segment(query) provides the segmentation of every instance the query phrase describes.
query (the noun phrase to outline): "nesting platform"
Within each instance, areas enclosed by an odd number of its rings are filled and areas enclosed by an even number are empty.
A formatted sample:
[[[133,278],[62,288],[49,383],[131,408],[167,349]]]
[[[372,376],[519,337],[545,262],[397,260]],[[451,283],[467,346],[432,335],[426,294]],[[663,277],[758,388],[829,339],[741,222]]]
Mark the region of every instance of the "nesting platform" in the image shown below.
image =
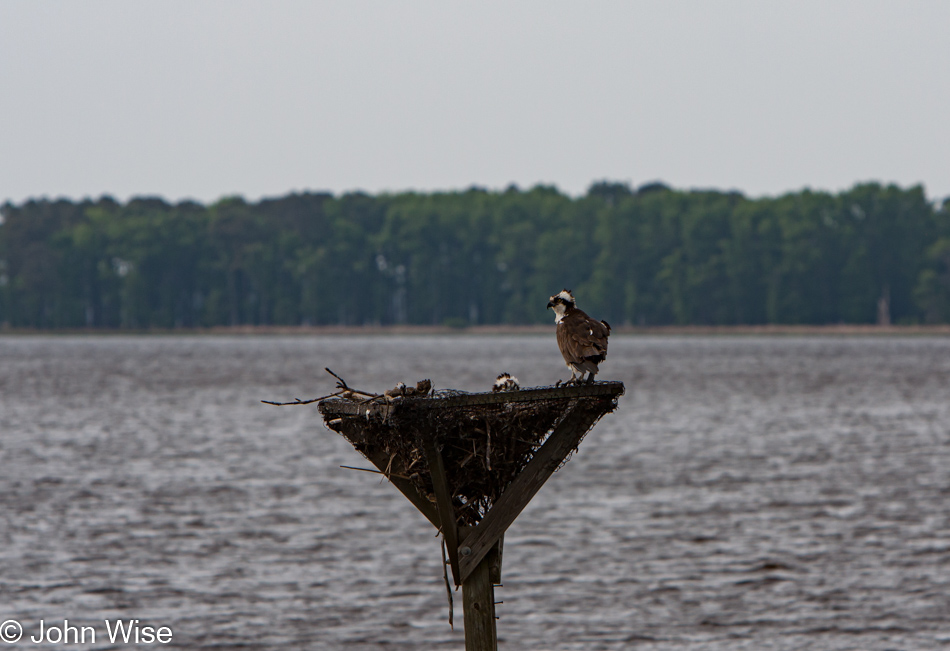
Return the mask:
[[[505,531],[551,474],[560,467],[601,416],[614,410],[625,386],[619,382],[601,382],[571,386],[533,388],[501,393],[469,393],[442,390],[429,395],[363,402],[339,398],[321,400],[319,409],[328,427],[342,435],[389,479],[444,536],[455,585],[462,585],[493,548],[500,554],[500,542]],[[500,573],[500,559],[494,571]]]

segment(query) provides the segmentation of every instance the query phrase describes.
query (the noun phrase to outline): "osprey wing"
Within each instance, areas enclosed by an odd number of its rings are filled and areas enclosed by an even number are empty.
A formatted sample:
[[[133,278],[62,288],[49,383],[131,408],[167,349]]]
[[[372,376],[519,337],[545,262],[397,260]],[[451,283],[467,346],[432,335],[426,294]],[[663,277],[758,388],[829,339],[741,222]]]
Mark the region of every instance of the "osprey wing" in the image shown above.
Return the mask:
[[[597,358],[598,363],[606,357],[608,336],[610,332],[610,327],[606,322],[594,320],[581,311],[577,310],[566,316],[563,322],[564,327],[563,331],[566,347],[577,361],[590,358]]]

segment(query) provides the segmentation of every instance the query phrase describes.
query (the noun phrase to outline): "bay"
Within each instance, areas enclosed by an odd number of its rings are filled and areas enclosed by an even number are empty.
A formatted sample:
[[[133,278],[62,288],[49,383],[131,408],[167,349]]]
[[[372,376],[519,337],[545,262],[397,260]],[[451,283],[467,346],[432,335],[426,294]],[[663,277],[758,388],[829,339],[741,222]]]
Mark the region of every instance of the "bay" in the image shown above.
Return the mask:
[[[17,619],[30,631],[41,619],[102,626],[103,619],[135,619],[174,630],[174,648],[461,649],[462,631],[449,629],[439,546],[434,530],[393,487],[369,474],[339,468],[369,465],[341,438],[324,427],[315,406],[273,407],[259,401],[309,399],[334,390],[327,365],[354,386],[376,391],[430,377],[437,388],[487,391],[498,373],[508,371],[529,387],[568,378],[552,336],[526,336],[140,337],[3,336],[0,347],[0,620]],[[506,538],[498,627],[501,649],[922,649],[950,645],[950,340],[936,337],[700,337],[614,336],[599,379],[622,380],[628,388],[618,411],[605,417],[512,526]]]

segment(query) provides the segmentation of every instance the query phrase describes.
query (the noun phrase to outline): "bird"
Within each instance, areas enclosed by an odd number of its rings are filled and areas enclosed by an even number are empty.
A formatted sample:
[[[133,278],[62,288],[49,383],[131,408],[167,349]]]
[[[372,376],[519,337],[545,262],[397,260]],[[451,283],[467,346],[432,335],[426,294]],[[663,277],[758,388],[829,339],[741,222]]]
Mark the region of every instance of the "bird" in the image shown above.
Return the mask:
[[[520,390],[520,385],[518,379],[506,372],[501,374],[496,379],[492,391],[495,392],[507,392]]]
[[[384,396],[387,402],[391,402],[395,399],[401,397],[427,396],[430,392],[432,387],[431,380],[427,379],[417,382],[416,387],[408,386],[402,382],[397,382],[393,389],[384,391]]]
[[[598,370],[598,365],[606,359],[608,338],[611,328],[607,322],[595,320],[576,307],[576,302],[570,290],[565,289],[551,297],[546,307],[555,311],[556,335],[557,343],[567,366],[571,369],[572,377],[566,384],[577,384],[584,379],[584,374],[588,374],[586,382],[591,384]]]

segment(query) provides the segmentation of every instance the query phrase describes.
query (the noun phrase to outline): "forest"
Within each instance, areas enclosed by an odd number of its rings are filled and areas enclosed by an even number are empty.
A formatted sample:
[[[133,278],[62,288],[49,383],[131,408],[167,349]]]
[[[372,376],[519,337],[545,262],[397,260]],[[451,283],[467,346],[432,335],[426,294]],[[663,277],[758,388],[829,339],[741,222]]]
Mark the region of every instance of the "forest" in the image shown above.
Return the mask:
[[[804,190],[776,197],[750,198],[736,192],[673,189],[659,182],[637,187],[605,180],[592,184],[585,196],[571,197],[550,186],[429,193],[301,193],[251,202],[232,196],[208,205],[141,196],[122,203],[107,196],[79,201],[39,199],[0,207],[0,325],[20,329],[170,329],[252,324],[257,325],[528,324],[548,321],[547,299],[562,288],[573,289],[580,308],[615,325],[950,323],[950,201],[930,201],[922,188],[865,183],[835,194]]]

